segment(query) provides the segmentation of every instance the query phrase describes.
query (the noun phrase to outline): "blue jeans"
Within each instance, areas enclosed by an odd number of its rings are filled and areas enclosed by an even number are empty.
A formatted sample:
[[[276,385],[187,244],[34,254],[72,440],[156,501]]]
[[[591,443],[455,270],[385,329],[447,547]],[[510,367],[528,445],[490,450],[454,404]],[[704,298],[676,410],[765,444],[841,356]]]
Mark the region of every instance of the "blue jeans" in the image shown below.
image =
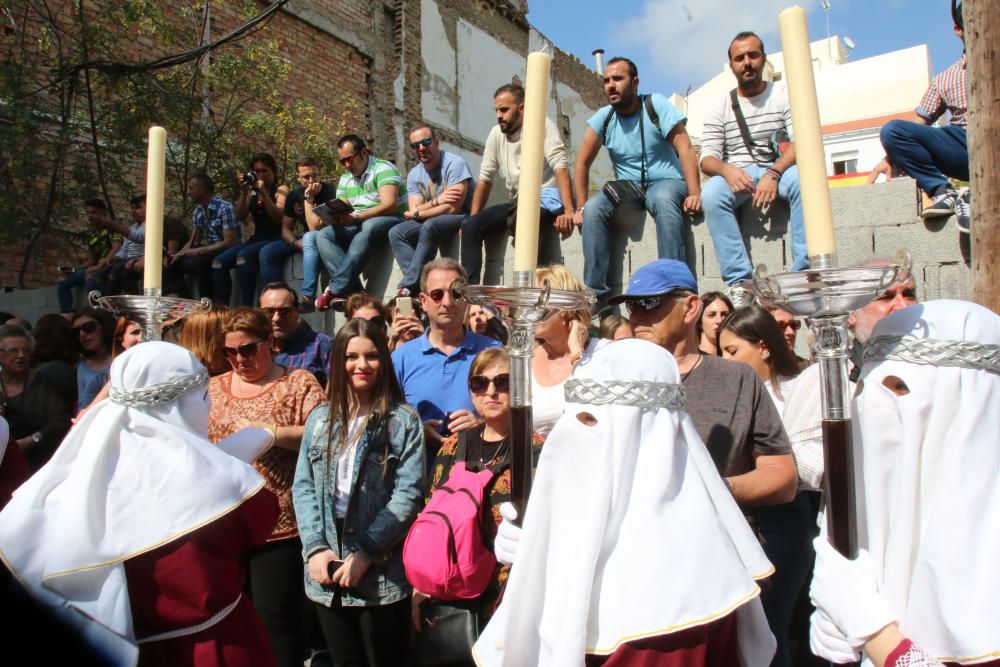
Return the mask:
[[[84,306],[88,303],[86,298],[90,291],[101,289],[101,284],[98,282],[101,276],[97,273],[90,276],[86,276],[86,269],[81,268],[65,276],[57,285],[58,298],[60,305],[60,309],[62,313],[68,313],[73,312],[74,300],[72,290],[76,286],[84,285]]]
[[[584,210],[582,232],[584,255],[584,283],[595,292],[599,303],[604,303],[611,294],[607,281],[611,226],[611,221],[616,208],[603,192],[598,192],[587,200]],[[686,261],[686,256],[683,235],[683,218],[682,205],[687,193],[687,186],[683,180],[663,179],[649,183],[646,189],[646,208],[653,216],[656,228],[658,257]]]
[[[284,280],[284,262],[294,254],[295,248],[282,239],[271,241],[259,251],[258,260],[261,280],[263,285]]]
[[[729,286],[752,278],[752,268],[735,213],[736,209],[750,198],[751,194],[734,194],[723,176],[712,176],[703,185],[701,197],[704,213],[724,282]],[[809,266],[797,168],[794,164],[784,172],[778,185],[778,197],[788,202],[790,210],[789,225],[791,232],[793,262],[791,271],[806,270]],[[742,168],[753,178],[754,186],[766,171],[766,166],[755,165]]]
[[[386,240],[389,230],[404,219],[398,216],[378,216],[354,225],[326,227],[318,232],[316,243],[320,257],[330,276],[330,282],[327,289],[338,296],[361,290],[360,274],[366,263],[378,247],[379,242]]]
[[[461,239],[460,250],[461,262],[468,276],[470,284],[480,284],[482,267],[483,244],[486,237],[501,230],[506,234],[508,226],[508,216],[517,206],[513,203],[504,203],[485,207],[479,213],[466,217],[461,224]],[[552,225],[558,214],[540,207],[537,266],[545,266],[562,261],[559,234]]]
[[[321,261],[317,244],[317,238],[320,231],[307,231],[301,239],[303,258],[303,277],[301,287],[301,295],[312,298],[316,297],[316,285]]]
[[[214,257],[212,264],[213,284],[213,298],[215,302],[225,305],[229,305],[232,285],[230,271],[235,267],[239,276],[241,289],[240,300],[240,305],[249,306],[253,304],[257,278],[257,257],[262,248],[274,241],[274,238],[256,241],[242,242],[227,248]]]
[[[423,266],[434,258],[441,242],[456,235],[465,216],[464,214],[443,214],[421,222],[413,220],[405,220],[391,229],[387,235],[393,254],[403,273],[397,288],[408,288],[415,294],[414,288],[418,287]]]
[[[939,128],[897,119],[889,122],[881,129],[880,139],[890,161],[915,179],[923,191],[932,196],[942,188],[950,187],[946,176],[965,181],[970,179],[966,133],[966,128],[950,125]]]

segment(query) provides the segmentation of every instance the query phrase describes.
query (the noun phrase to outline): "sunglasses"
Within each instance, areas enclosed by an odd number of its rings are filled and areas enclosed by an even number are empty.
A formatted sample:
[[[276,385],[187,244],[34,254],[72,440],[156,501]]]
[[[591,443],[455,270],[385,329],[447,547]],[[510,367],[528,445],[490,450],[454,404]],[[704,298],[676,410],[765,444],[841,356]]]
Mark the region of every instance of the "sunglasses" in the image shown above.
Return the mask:
[[[356,153],[349,155],[343,157],[338,160],[340,164],[346,166],[354,161],[360,154]]]
[[[799,320],[791,320],[786,322],[780,323],[779,321],[779,326],[782,328],[790,328],[795,331],[797,331],[801,328],[802,324]]]
[[[454,302],[459,302],[461,298],[457,291],[450,289],[449,290],[438,288],[425,293],[433,302],[438,303],[442,301],[446,293],[450,294],[451,300]]]
[[[410,148],[415,151],[422,147],[430,147],[433,143],[434,139],[429,137],[422,140],[410,143]]]
[[[653,310],[660,306],[666,296],[653,296],[651,297],[646,297],[627,299],[624,303],[626,310],[630,315],[637,312],[648,312]]]
[[[94,333],[100,326],[98,322],[94,321],[89,321],[82,324],[71,327],[71,331],[74,336],[78,336],[82,332],[86,334]]]
[[[270,319],[272,319],[276,313],[281,319],[285,319],[291,316],[295,309],[291,307],[264,307],[259,309]]]
[[[235,359],[238,355],[243,357],[248,358],[255,354],[264,341],[263,339],[254,343],[249,343],[235,347],[223,347],[222,349],[224,356],[228,359]]]
[[[510,390],[510,373],[501,373],[491,378],[484,375],[475,375],[469,378],[469,387],[471,392],[478,395],[486,393],[491,384],[496,387],[497,392],[506,393]]]
[[[386,319],[380,315],[378,315],[368,319],[368,321],[376,325],[381,328],[386,329],[388,326]]]

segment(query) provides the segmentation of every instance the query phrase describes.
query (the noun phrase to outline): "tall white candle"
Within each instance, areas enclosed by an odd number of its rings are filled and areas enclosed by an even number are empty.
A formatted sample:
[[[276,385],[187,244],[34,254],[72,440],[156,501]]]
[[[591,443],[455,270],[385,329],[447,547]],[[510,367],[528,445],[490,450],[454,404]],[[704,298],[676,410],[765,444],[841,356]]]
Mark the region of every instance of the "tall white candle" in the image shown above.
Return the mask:
[[[792,6],[778,14],[786,79],[793,123],[795,152],[798,169],[807,245],[807,253],[810,258],[835,255],[836,250],[832,211],[822,138],[822,133],[805,10],[798,6]]]
[[[163,221],[164,211],[166,132],[164,128],[154,125],[149,131],[146,194],[146,209],[143,290],[160,289],[162,284]]]
[[[540,195],[544,149],[544,142],[550,61],[550,56],[542,51],[528,54],[525,88],[525,98],[521,142],[520,176],[518,185],[514,272],[534,272],[537,262],[540,208]]]

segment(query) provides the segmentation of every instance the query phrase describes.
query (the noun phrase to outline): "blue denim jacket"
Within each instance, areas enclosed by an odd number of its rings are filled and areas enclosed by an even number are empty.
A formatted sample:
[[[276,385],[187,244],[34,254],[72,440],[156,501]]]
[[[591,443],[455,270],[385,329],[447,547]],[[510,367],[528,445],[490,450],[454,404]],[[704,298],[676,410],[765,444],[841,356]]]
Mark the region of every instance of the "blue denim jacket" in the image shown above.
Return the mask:
[[[306,422],[292,489],[294,504],[303,551],[306,595],[313,601],[330,607],[334,594],[339,594],[343,606],[380,606],[403,600],[411,593],[402,562],[403,542],[412,523],[423,506],[425,487],[425,459],[422,424],[416,411],[407,404],[397,404],[383,417],[372,414],[357,446],[349,504],[344,518],[343,545],[338,541],[334,499],[336,458],[340,449],[340,422],[334,424],[333,436],[335,445],[330,449],[327,438],[329,405],[322,405],[313,410]],[[345,558],[352,552],[362,551],[374,561],[357,587],[347,590],[320,585],[308,575],[308,557],[328,548]]]

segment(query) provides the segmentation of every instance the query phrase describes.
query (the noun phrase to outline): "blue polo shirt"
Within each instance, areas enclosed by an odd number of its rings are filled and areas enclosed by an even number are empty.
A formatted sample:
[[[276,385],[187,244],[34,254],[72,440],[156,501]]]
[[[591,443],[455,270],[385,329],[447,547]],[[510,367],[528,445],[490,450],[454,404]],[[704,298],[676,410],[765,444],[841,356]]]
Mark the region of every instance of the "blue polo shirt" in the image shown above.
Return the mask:
[[[460,409],[474,410],[468,386],[468,375],[472,362],[478,353],[484,349],[501,346],[500,341],[467,331],[463,343],[448,356],[429,342],[429,329],[420,337],[406,343],[392,352],[392,360],[399,383],[404,393],[406,402],[416,408],[422,420],[443,419],[445,415]]]

